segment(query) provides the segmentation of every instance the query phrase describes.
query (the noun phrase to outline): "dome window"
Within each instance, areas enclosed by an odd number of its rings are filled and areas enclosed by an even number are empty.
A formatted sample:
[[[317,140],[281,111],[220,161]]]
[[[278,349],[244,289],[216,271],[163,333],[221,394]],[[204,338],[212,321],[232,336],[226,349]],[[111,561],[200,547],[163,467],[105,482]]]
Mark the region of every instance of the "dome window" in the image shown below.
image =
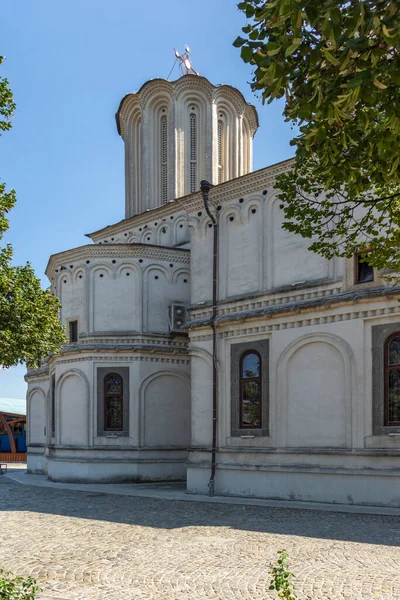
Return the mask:
[[[189,117],[190,125],[190,166],[189,170],[190,182],[190,191],[191,193],[196,191],[197,175],[197,119],[196,114],[192,112]]]
[[[168,199],[168,126],[166,114],[161,117],[161,190],[162,202],[166,203]]]

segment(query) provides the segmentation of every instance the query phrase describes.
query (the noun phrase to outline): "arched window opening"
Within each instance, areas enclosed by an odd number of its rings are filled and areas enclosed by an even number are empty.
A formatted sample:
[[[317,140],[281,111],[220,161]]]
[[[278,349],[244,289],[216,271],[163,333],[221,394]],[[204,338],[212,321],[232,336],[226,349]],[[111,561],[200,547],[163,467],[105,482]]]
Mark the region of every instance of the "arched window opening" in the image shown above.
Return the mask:
[[[162,202],[166,203],[168,199],[168,126],[166,114],[161,117],[161,145],[160,143],[161,151],[161,190]]]
[[[384,360],[385,378],[385,391],[384,414],[384,426],[400,426],[400,332],[396,332],[388,338],[385,344],[385,356]]]
[[[197,121],[195,113],[190,113],[189,122],[190,120],[190,164],[189,166],[190,192],[196,192],[197,172],[197,132],[196,121]]]
[[[104,376],[104,431],[123,431],[123,379],[119,374],[111,373]]]
[[[239,407],[240,413],[239,418],[240,428],[257,429],[262,428],[262,390],[261,367],[261,358],[257,351],[250,350],[242,355],[240,362],[240,400]]]
[[[218,146],[218,183],[222,183],[223,179],[223,157],[224,149],[223,145],[224,125],[222,120],[218,120],[217,136]]]

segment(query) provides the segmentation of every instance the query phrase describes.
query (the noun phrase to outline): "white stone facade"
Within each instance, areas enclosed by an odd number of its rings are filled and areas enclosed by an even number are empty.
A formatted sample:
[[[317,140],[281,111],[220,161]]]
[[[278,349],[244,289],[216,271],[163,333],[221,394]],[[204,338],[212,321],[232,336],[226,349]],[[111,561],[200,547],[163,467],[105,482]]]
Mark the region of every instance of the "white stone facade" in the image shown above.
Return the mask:
[[[218,398],[215,493],[326,502],[400,506],[400,427],[385,426],[383,411],[384,375],[380,362],[388,335],[400,330],[400,290],[375,275],[373,282],[355,283],[355,261],[339,259],[328,261],[307,251],[308,241],[282,230],[282,212],[274,185],[276,175],[290,168],[290,160],[251,174],[251,141],[257,125],[255,110],[230,86],[213,87],[205,78],[185,76],[176,82],[151,81],[122,101],[116,119],[126,147],[126,219],[90,235],[93,244],[52,256],[47,271],[53,290],[62,300],[62,322],[78,321],[78,338],[28,376],[28,467],[31,472],[47,472],[54,481],[127,481],[187,478],[188,492],[207,493],[211,466],[213,352],[211,323],[213,227],[205,211],[201,192],[190,193],[190,113],[198,105],[197,133],[201,151],[197,156],[196,190],[204,177],[217,184],[210,191],[211,208],[218,221],[218,288],[216,361]],[[239,357],[252,346],[262,357],[262,427],[245,431],[235,425],[242,396],[238,389]],[[124,381],[124,428],[119,432],[102,431],[104,410],[103,375],[115,371]],[[190,307],[185,332],[173,330],[171,305]],[[218,118],[226,114],[224,176],[219,175],[221,157]],[[163,161],[161,130],[164,106],[169,119],[167,162]],[[165,202],[161,169],[167,163],[168,196]]]

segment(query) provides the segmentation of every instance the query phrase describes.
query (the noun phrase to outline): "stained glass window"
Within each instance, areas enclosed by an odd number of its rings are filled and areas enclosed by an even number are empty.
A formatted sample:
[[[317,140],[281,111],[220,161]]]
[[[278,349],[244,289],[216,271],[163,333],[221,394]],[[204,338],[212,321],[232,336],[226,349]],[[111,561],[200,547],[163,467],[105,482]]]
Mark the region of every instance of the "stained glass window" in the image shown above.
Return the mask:
[[[400,333],[398,332],[389,337],[385,345],[385,419],[384,424],[387,426],[400,426]]]
[[[105,376],[104,381],[104,398],[105,420],[105,425],[104,429],[107,431],[123,431],[123,381],[121,375],[114,373],[110,373]]]
[[[240,428],[258,429],[262,427],[262,422],[261,418],[262,410],[262,393],[261,370],[261,357],[256,351],[249,351],[242,355],[240,363]]]
[[[389,343],[388,361],[390,365],[400,365],[400,333],[393,338],[392,337]]]

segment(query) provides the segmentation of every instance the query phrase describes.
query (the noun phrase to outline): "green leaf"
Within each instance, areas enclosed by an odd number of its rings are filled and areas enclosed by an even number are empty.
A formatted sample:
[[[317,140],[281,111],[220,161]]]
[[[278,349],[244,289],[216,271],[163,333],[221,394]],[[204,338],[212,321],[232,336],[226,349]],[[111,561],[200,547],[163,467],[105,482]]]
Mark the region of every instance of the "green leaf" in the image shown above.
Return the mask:
[[[246,43],[246,39],[245,39],[240,36],[238,36],[233,43],[233,46],[238,48],[242,46]]]
[[[374,81],[373,79],[373,84],[379,89],[383,90],[387,89],[388,86],[379,81],[380,80],[375,79]]]
[[[328,50],[324,49],[323,48],[323,53],[325,58],[334,66],[340,66],[340,61],[333,56]]]
[[[291,55],[298,49],[299,45],[298,43],[294,43],[289,46],[288,47],[285,52],[285,57],[287,57]]]
[[[270,56],[274,56],[280,53],[281,49],[282,48],[275,48],[277,49],[269,50],[267,51],[267,55]]]
[[[319,15],[317,8],[311,5],[309,5],[304,8],[304,10],[308,18],[311,25],[313,25],[316,21]]]
[[[400,164],[398,153],[400,142],[400,116],[398,108],[398,88],[400,84],[398,61],[387,58],[398,56],[400,39],[397,4],[393,1],[336,3],[329,0],[298,2],[294,0],[251,0],[240,4],[245,11],[250,5],[257,10],[248,25],[244,42],[240,42],[243,59],[256,67],[251,86],[267,104],[283,97],[283,118],[298,127],[298,133],[290,143],[296,152],[292,171],[277,178],[276,184],[285,215],[284,229],[310,240],[310,249],[329,259],[335,256],[351,256],[363,236],[368,236],[374,248],[373,262],[376,268],[400,271]],[[315,202],[305,200],[309,196],[319,199]],[[375,208],[371,217],[369,205]],[[341,203],[336,205],[336,198],[341,198]],[[364,210],[357,210],[365,202]],[[353,219],[353,213],[361,216]]]
[[[253,57],[253,49],[248,46],[242,46],[241,51],[241,56],[243,60],[243,61],[247,63],[251,61]]]

